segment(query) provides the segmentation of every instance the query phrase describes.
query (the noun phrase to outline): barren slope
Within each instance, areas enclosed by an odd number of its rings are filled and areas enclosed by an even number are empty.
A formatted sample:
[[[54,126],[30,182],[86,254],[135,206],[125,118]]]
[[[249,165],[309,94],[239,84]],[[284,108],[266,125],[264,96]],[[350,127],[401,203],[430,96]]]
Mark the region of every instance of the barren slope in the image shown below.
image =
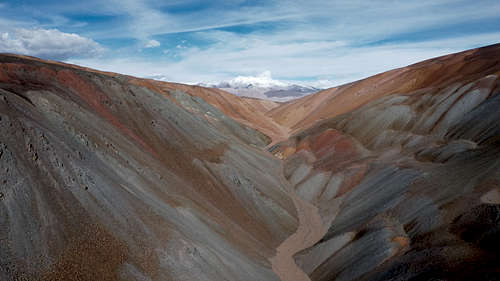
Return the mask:
[[[461,67],[455,72],[456,79],[445,78],[448,74],[438,75],[421,89],[405,91],[399,84],[394,85],[398,90],[387,89],[388,92],[398,93],[376,99],[355,110],[322,121],[270,149],[281,158],[285,158],[284,169],[285,176],[301,198],[315,205],[329,230],[320,242],[296,256],[297,262],[313,281],[346,280],[496,280],[500,278],[500,243],[500,73],[500,65],[496,64],[500,57],[500,47],[498,45],[430,61],[463,62]],[[448,69],[449,65],[443,65],[440,69]]]
[[[500,104],[500,44],[446,56],[381,74],[285,104],[242,98],[217,90],[137,78],[19,56],[0,55],[0,280],[280,280],[488,280],[500,279]],[[271,143],[274,157],[264,149]]]
[[[0,280],[277,280],[269,262],[279,244],[295,231],[297,219],[294,205],[280,181],[279,161],[268,154],[256,154],[252,147],[263,147],[270,141],[263,134],[233,120],[228,115],[238,113],[244,101],[224,103],[226,98],[198,88],[140,80],[116,74],[104,73],[17,56],[1,55],[0,63]],[[198,90],[205,99],[223,99],[215,107],[198,96]],[[254,118],[249,113],[239,118]]]
[[[500,44],[468,51],[436,58],[405,67],[386,72],[358,81],[322,91],[284,104],[271,110],[268,115],[278,123],[297,132],[309,127],[319,120],[330,118],[348,112],[376,99],[386,96],[399,93],[410,93],[420,89],[431,87],[436,88],[456,82],[466,83],[499,71],[500,58],[499,54]]]
[[[283,139],[289,135],[283,135],[283,126],[277,123],[272,119],[265,115],[268,111],[278,106],[279,103],[267,100],[241,97],[228,93],[219,89],[196,86],[158,81],[132,78],[131,82],[148,87],[158,92],[163,93],[175,90],[180,90],[190,95],[201,98],[213,106],[217,108],[227,116],[247,126],[258,130],[273,139]]]

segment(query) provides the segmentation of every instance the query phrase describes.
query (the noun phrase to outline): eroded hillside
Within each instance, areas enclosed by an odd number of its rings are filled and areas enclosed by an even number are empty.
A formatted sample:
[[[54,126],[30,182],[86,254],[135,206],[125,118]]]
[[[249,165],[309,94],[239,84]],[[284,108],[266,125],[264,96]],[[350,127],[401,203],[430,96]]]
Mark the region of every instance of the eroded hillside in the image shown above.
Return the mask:
[[[499,75],[500,45],[423,62],[400,71],[411,72],[416,68],[423,73],[432,73],[436,61],[464,61],[452,78],[445,78],[448,74],[434,75],[434,80],[422,88],[380,97],[352,111],[322,121],[272,148],[273,153],[285,159],[285,175],[299,196],[317,207],[328,230],[320,242],[296,256],[297,264],[314,280],[494,280],[500,277],[499,258],[500,219],[500,82]],[[389,87],[382,83],[381,88]],[[448,69],[445,64],[441,69]]]
[[[256,153],[257,147],[263,147],[271,140],[263,134],[231,119],[228,115],[241,112],[239,107],[226,116],[224,99],[215,107],[185,88],[171,84],[162,84],[162,90],[151,87],[155,83],[115,74],[103,73],[21,57],[4,55],[0,57],[0,223],[0,280],[278,280],[267,258],[274,256],[274,249],[297,228],[296,208],[279,181],[280,161],[268,154]]]
[[[500,278],[500,122],[500,44],[417,63],[283,104],[255,99],[242,98],[214,89],[142,79],[14,55],[0,55],[0,280],[421,280],[495,280]]]
[[[476,49],[427,60],[416,64],[386,72],[358,81],[322,91],[318,93],[295,100],[274,109],[266,114],[272,119],[297,133],[311,126],[319,120],[327,119],[354,110],[367,103],[389,95],[398,94],[408,94],[420,89],[429,88],[434,89],[455,83],[469,83],[490,74],[499,75],[500,68],[499,45],[495,45],[487,47]]]

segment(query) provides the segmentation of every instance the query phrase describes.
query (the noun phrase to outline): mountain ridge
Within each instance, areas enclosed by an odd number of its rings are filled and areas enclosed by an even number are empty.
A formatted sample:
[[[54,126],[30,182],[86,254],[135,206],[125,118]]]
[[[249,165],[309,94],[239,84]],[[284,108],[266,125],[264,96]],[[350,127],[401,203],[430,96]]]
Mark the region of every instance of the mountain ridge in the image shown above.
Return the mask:
[[[195,84],[197,86],[220,89],[238,96],[244,97],[264,99],[280,102],[284,102],[313,93],[317,92],[322,89],[311,86],[304,85],[272,79],[269,71],[266,71],[257,76],[238,76],[230,80],[216,83],[206,83],[202,82]],[[168,77],[161,75],[154,75],[145,78],[166,82],[169,81]]]
[[[495,70],[491,74],[498,72],[495,67],[498,63],[496,53],[500,47],[500,43],[488,46],[434,58],[400,68],[377,74],[368,78],[327,89],[306,97],[299,98],[271,111],[267,115],[279,123],[296,131],[312,125],[315,121],[340,114],[354,109],[374,99],[397,92],[411,91],[438,83],[441,79],[457,80],[461,77],[453,78],[455,71],[465,71],[470,77],[474,76],[474,71],[481,72],[481,69],[475,69],[473,63],[479,65],[483,64]],[[312,115],[300,120],[286,114],[303,110],[305,115]],[[432,78],[433,74],[444,73],[445,75],[438,79]],[[485,62],[491,58],[496,59],[492,62]],[[467,60],[474,60],[470,64],[466,64]],[[446,69],[440,69],[440,65],[444,65]],[[432,74],[423,74],[424,70]],[[382,87],[376,83],[383,82]],[[394,88],[391,84],[399,85]],[[445,64],[451,64],[447,68]]]
[[[271,85],[264,85],[249,83],[242,83],[220,82],[221,83],[213,84],[199,83],[196,85],[211,88],[217,88],[241,97],[245,97],[263,99],[271,100],[277,102],[285,102],[317,92],[322,90],[314,87],[280,82],[279,84]]]
[[[418,279],[487,280],[499,277],[498,265],[500,200],[500,114],[500,43],[428,60],[283,103],[235,96],[222,90],[139,78],[23,56],[0,54],[0,227],[0,272],[1,280],[257,280],[414,280]]]

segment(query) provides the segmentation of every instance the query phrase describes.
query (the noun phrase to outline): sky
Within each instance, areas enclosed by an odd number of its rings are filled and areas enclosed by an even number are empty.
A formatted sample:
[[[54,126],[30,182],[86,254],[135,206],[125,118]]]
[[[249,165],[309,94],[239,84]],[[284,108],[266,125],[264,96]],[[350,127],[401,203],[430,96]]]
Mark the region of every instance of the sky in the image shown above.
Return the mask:
[[[274,0],[267,1],[223,0],[202,1],[194,0],[173,0],[161,1],[139,0],[0,0],[0,52],[18,53],[77,64],[103,70],[143,77],[154,77],[182,83],[215,83],[239,77],[264,77],[287,82],[326,88],[353,81],[395,68],[405,66],[425,59],[500,42],[500,0],[431,0],[407,1],[387,0],[381,1],[354,0],[306,1]]]

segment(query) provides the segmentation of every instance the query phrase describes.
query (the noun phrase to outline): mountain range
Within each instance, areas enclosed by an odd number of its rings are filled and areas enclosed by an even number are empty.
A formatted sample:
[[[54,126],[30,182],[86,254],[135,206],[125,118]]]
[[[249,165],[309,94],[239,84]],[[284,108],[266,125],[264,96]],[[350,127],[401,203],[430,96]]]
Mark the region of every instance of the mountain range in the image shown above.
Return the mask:
[[[257,76],[238,76],[230,80],[216,83],[197,83],[196,85],[204,87],[220,89],[238,96],[271,100],[280,102],[284,102],[311,94],[320,91],[321,89],[310,86],[296,84],[273,79],[272,79],[270,71],[266,71]],[[168,81],[167,77],[163,75],[157,75],[148,77],[149,78],[161,81]]]
[[[239,96],[266,99],[284,102],[311,94],[322,90],[311,86],[307,86],[290,83],[272,79],[269,70],[255,77],[251,76],[239,76],[226,82],[222,82],[215,84],[200,84],[200,86],[218,88],[225,91]]]
[[[294,85],[265,85],[247,81],[207,87],[144,79],[20,55],[0,54],[0,280],[280,280],[284,281],[377,280],[496,280],[500,278],[500,100],[500,44],[431,59],[354,82],[308,94]],[[223,89],[268,89],[250,97],[237,96]]]

